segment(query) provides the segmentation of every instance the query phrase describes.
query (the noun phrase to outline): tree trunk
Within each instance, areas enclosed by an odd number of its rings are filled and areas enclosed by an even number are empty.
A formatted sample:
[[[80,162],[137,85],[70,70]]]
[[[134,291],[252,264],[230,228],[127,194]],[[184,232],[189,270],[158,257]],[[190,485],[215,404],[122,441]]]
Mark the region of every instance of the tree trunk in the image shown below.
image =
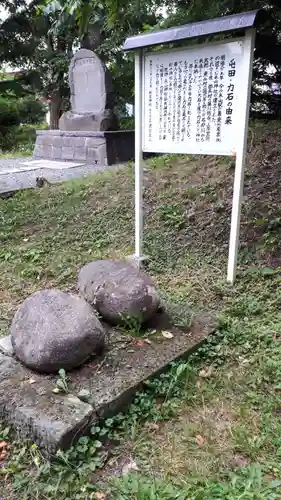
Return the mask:
[[[102,42],[103,38],[103,37],[99,23],[91,23],[88,28],[87,33],[84,34],[81,41],[81,48],[83,48],[94,51],[98,49]]]
[[[61,100],[62,100],[60,95],[59,92],[56,92],[52,95],[50,105],[50,129],[58,129],[59,127],[59,123],[61,104]]]

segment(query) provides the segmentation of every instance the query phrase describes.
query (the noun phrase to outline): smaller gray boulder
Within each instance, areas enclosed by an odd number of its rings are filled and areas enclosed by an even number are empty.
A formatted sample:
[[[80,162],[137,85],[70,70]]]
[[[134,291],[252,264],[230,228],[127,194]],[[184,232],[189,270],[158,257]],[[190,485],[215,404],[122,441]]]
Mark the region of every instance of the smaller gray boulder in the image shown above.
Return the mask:
[[[12,321],[10,330],[12,343],[17,358],[28,367],[40,372],[55,372],[62,368],[69,370],[81,365],[90,355],[101,351],[104,346],[105,336],[103,328],[90,305],[82,298],[54,289],[44,289],[33,294],[20,305]]]
[[[122,261],[102,260],[103,261],[94,261],[87,264],[81,269],[78,278],[78,286],[80,293],[90,304],[94,306],[104,319],[114,324],[119,325],[126,322],[126,317],[131,316],[139,318],[141,322],[146,322],[154,316],[159,308],[160,300],[151,277],[147,274],[126,261]]]

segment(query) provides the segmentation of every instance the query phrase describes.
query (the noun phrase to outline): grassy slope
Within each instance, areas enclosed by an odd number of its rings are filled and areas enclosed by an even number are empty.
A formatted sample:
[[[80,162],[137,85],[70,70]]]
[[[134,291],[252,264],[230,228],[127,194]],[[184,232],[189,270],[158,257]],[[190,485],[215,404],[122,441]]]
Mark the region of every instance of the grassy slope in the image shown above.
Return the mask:
[[[117,467],[125,455],[135,458],[140,470],[137,475],[119,482],[108,498],[144,500],[184,498],[209,499],[281,499],[281,491],[279,487],[281,438],[279,385],[281,381],[280,337],[281,333],[280,254],[280,188],[281,166],[279,156],[280,124],[265,126],[257,125],[251,128],[249,142],[249,159],[245,182],[245,199],[241,228],[241,246],[238,278],[235,287],[228,287],[225,280],[233,172],[231,162],[213,158],[169,157],[154,159],[145,172],[146,253],[151,256],[149,270],[163,294],[180,304],[188,304],[195,310],[212,309],[220,315],[219,333],[191,359],[185,380],[178,381],[172,369],[166,381],[156,382],[148,394],[138,398],[122,428],[122,441],[110,466]],[[21,194],[15,198],[1,202],[0,237],[0,302],[1,332],[5,333],[17,304],[32,291],[45,286],[56,286],[68,290],[73,288],[77,271],[82,264],[92,259],[122,256],[133,252],[133,178],[129,167],[124,171]],[[84,493],[94,477],[84,467],[89,458],[88,453],[73,457],[72,468],[68,464],[50,465],[32,448],[14,442],[6,468],[1,468],[6,486],[16,481],[18,493],[3,498],[23,498],[23,488],[29,488],[29,498],[70,499],[97,498]],[[160,391],[169,392],[164,405],[158,401]],[[22,487],[21,479],[29,473],[29,485]],[[17,452],[24,449],[20,461],[16,459]],[[165,422],[167,404],[171,418]],[[72,474],[65,483],[58,479]],[[236,480],[229,476],[235,470]]]

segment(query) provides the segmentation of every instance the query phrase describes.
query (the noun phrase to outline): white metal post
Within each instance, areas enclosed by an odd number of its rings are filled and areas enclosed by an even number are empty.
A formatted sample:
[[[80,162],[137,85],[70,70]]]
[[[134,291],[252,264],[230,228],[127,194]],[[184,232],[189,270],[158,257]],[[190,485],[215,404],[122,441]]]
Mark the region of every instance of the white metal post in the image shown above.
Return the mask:
[[[135,258],[139,265],[142,257],[143,248],[143,164],[142,141],[142,97],[143,65],[143,54],[141,49],[135,53]]]
[[[247,147],[248,125],[251,92],[252,76],[253,58],[255,39],[255,29],[250,29],[246,31],[244,42],[244,47],[243,68],[242,75],[248,75],[243,82],[243,85],[247,86],[247,91],[246,98],[241,107],[240,112],[243,119],[241,122],[241,133],[239,142],[236,153],[236,162],[234,179],[233,198],[232,206],[231,225],[228,262],[227,281],[233,284],[236,278],[237,258],[239,241],[240,225],[241,207],[243,195],[244,179],[244,171]]]

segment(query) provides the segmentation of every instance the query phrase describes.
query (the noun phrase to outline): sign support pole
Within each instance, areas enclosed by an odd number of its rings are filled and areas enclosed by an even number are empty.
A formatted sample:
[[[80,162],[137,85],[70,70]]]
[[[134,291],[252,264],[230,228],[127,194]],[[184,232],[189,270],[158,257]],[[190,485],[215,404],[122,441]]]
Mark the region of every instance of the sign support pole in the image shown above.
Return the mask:
[[[233,284],[236,278],[237,258],[239,241],[240,225],[241,209],[243,194],[245,161],[246,157],[249,114],[251,92],[253,57],[255,41],[255,29],[253,28],[247,30],[245,35],[244,44],[243,75],[247,75],[245,86],[247,86],[247,96],[243,104],[241,111],[241,116],[243,116],[243,121],[241,124],[241,139],[236,152],[236,162],[234,179],[233,196],[231,222],[231,226],[229,246],[228,266],[227,275],[227,281]]]
[[[134,257],[139,267],[141,262],[143,249],[143,163],[142,140],[142,114],[143,109],[142,102],[142,90],[143,68],[143,51],[140,49],[136,51],[135,58],[135,253]]]

